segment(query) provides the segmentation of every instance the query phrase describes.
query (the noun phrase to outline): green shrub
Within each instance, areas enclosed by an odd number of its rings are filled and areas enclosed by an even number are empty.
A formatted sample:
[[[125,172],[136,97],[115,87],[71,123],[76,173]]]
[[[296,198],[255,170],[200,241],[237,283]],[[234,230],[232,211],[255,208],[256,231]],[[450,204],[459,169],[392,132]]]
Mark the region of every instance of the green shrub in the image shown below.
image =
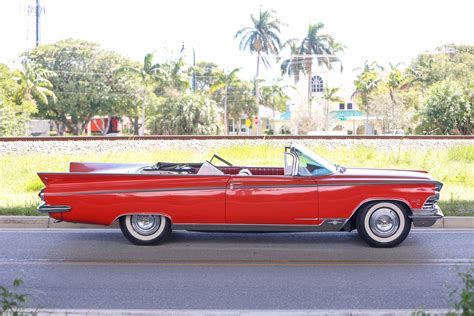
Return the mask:
[[[456,312],[450,313],[448,314],[453,316],[455,315],[470,316],[474,315],[474,279],[473,274],[474,270],[474,266],[471,265],[467,271],[461,272],[458,273],[462,280],[462,288],[453,290],[450,294],[451,299],[455,300],[455,297],[458,296],[458,298],[454,305]]]
[[[37,192],[41,190],[44,186],[43,182],[38,178],[35,179],[30,181],[29,180],[26,184],[25,189],[26,192]]]
[[[2,307],[2,314],[10,314],[14,316],[21,315],[26,301],[26,295],[18,293],[12,291],[5,287],[0,286],[0,300]],[[16,289],[22,285],[23,281],[17,278],[13,282],[13,287]]]

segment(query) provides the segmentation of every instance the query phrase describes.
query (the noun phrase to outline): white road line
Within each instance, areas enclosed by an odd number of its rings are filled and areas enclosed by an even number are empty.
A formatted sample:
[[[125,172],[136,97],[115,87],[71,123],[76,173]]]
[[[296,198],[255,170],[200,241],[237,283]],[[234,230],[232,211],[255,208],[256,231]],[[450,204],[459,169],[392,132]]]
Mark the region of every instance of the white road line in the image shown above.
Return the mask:
[[[121,231],[117,228],[23,228],[0,228],[0,233],[9,233],[13,232],[22,233],[42,233],[46,232],[57,233],[85,233],[83,232],[116,233]],[[416,229],[411,231],[410,234],[424,234],[429,233],[433,234],[438,233],[446,234],[453,233],[451,234],[464,233],[474,233],[474,229],[464,228],[425,228],[423,229]],[[262,233],[254,232],[245,232],[245,235],[254,234],[263,235],[276,234],[280,235],[287,234],[335,234],[333,233],[342,234],[349,234],[346,232],[277,232],[273,233],[269,232]],[[190,232],[179,230],[178,229],[177,233],[207,234],[224,234],[218,232]],[[238,232],[227,232],[225,234],[242,234]],[[355,231],[350,233],[355,234]]]

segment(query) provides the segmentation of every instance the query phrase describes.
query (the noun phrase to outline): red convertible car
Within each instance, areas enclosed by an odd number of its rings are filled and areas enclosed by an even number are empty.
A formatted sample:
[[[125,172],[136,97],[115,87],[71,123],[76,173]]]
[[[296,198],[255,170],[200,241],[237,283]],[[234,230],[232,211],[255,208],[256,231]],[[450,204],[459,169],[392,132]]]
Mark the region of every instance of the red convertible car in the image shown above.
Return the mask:
[[[160,243],[174,230],[255,232],[310,232],[351,231],[357,229],[359,235],[370,245],[376,247],[393,247],[402,242],[407,236],[412,226],[431,226],[444,215],[436,204],[443,184],[433,179],[426,171],[347,168],[330,163],[302,146],[295,145],[284,149],[284,167],[261,167],[235,166],[215,154],[210,161],[202,163],[170,163],[160,162],[152,164],[71,163],[69,173],[37,173],[45,185],[39,195],[43,202],[38,208],[38,212],[46,212],[57,221],[109,225],[118,220],[122,231],[126,238],[135,244],[146,245]]]

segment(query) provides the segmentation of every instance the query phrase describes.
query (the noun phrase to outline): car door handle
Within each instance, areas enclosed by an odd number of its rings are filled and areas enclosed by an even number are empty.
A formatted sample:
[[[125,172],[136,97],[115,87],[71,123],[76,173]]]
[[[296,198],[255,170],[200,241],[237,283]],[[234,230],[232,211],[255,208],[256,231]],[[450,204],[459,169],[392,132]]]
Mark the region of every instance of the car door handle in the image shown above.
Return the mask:
[[[241,183],[230,183],[229,188],[232,190],[237,188],[243,184]]]

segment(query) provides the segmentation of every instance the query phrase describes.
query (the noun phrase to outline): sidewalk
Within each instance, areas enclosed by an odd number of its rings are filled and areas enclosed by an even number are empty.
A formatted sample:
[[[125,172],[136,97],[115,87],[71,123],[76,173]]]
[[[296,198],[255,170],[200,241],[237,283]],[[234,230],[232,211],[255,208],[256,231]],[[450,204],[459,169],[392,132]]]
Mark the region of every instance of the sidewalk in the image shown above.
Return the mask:
[[[295,315],[304,316],[321,316],[325,315],[336,316],[373,316],[377,315],[388,316],[410,316],[415,314],[416,310],[402,309],[395,309],[391,310],[387,309],[373,310],[120,310],[66,309],[41,309],[39,310],[24,310],[28,313],[31,312],[38,316],[60,316],[64,315],[71,316],[98,316],[102,315],[133,316],[139,315],[176,316],[196,316],[200,315],[213,316],[274,316],[272,315],[285,316]],[[445,315],[451,310],[443,309],[429,309],[423,311],[425,315],[430,315],[434,316]]]
[[[75,228],[118,228],[118,222],[116,222],[110,226],[106,226],[82,224],[70,223],[65,222],[57,223],[52,219],[47,216],[0,216],[0,228],[14,228],[18,229],[25,228],[25,229],[32,228]],[[442,228],[465,229],[474,229],[474,216],[448,216],[438,222],[430,228]]]

